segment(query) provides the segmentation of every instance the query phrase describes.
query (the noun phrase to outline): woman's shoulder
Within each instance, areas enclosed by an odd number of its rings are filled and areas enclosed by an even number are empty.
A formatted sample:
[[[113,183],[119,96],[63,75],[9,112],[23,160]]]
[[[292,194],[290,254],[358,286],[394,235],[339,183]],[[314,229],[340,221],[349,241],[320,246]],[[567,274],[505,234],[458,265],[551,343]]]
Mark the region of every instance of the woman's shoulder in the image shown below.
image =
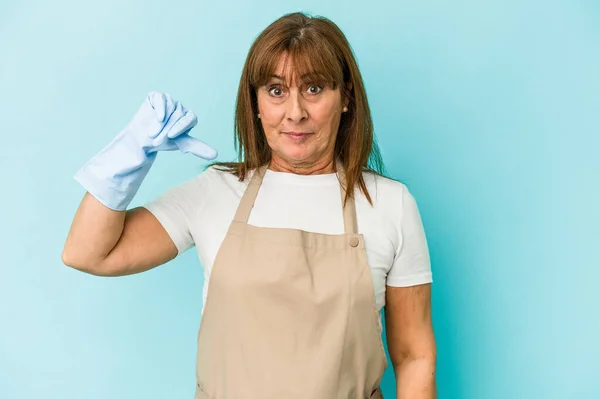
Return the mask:
[[[232,171],[221,166],[212,164],[207,167],[193,179],[196,185],[207,188],[209,187],[213,190],[223,188],[235,188],[244,187],[248,181],[248,177],[241,181],[238,176]]]
[[[175,193],[178,192],[185,196],[195,199],[199,196],[203,196],[208,192],[214,193],[233,188],[235,190],[245,185],[245,182],[240,181],[236,175],[210,164],[205,169],[180,183],[169,190]]]
[[[418,205],[407,184],[399,180],[372,172],[367,172],[363,174],[367,188],[373,202],[373,206],[367,206],[366,199],[363,200],[362,208],[367,212],[373,212],[380,215],[379,220],[385,219],[398,226],[405,220],[414,220],[419,213]]]
[[[383,175],[373,171],[365,170],[363,173],[363,178],[368,191],[374,201],[380,202],[381,201],[390,201],[396,203],[400,200],[401,201],[403,197],[408,191],[408,187],[401,181],[388,176]]]

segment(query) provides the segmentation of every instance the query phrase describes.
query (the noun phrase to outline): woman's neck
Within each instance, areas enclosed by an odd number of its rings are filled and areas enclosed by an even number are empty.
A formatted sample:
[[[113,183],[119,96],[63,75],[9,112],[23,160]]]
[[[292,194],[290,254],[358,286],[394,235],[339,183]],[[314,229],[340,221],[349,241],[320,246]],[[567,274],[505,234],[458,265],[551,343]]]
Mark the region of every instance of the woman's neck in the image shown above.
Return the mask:
[[[336,171],[334,159],[333,157],[325,157],[315,162],[289,162],[273,154],[271,161],[267,169],[278,172],[284,172],[305,175],[310,175],[334,173]]]

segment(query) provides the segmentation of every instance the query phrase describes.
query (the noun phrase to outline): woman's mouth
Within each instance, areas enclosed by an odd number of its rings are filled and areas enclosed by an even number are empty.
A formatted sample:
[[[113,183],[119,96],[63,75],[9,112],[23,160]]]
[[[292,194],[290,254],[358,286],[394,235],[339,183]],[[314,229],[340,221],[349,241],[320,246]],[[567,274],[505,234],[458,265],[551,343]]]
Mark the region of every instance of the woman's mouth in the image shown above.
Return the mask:
[[[298,132],[281,132],[291,139],[299,141],[304,139],[311,135],[312,135],[312,133]]]

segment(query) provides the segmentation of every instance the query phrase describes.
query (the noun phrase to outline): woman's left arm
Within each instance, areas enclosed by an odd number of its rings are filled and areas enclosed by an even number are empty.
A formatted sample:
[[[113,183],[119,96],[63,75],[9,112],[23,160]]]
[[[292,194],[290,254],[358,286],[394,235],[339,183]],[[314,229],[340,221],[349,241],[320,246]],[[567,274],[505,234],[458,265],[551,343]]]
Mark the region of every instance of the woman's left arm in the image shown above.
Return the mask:
[[[396,378],[397,394],[396,399],[436,399],[435,373],[436,363],[436,348],[431,315],[431,283],[408,287],[386,287],[386,297],[385,314],[388,349]]]

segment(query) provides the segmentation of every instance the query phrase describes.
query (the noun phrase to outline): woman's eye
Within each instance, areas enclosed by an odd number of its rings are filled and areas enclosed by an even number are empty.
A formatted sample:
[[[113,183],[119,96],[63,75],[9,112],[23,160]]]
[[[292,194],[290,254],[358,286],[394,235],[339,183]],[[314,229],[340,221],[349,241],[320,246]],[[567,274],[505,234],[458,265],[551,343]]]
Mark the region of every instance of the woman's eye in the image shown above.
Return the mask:
[[[269,94],[274,95],[272,96],[278,97],[282,94],[282,90],[278,87],[277,86],[273,86],[268,89]]]
[[[321,86],[315,85],[311,85],[310,87],[309,85],[309,90],[310,94],[319,94],[321,92],[322,88]]]

